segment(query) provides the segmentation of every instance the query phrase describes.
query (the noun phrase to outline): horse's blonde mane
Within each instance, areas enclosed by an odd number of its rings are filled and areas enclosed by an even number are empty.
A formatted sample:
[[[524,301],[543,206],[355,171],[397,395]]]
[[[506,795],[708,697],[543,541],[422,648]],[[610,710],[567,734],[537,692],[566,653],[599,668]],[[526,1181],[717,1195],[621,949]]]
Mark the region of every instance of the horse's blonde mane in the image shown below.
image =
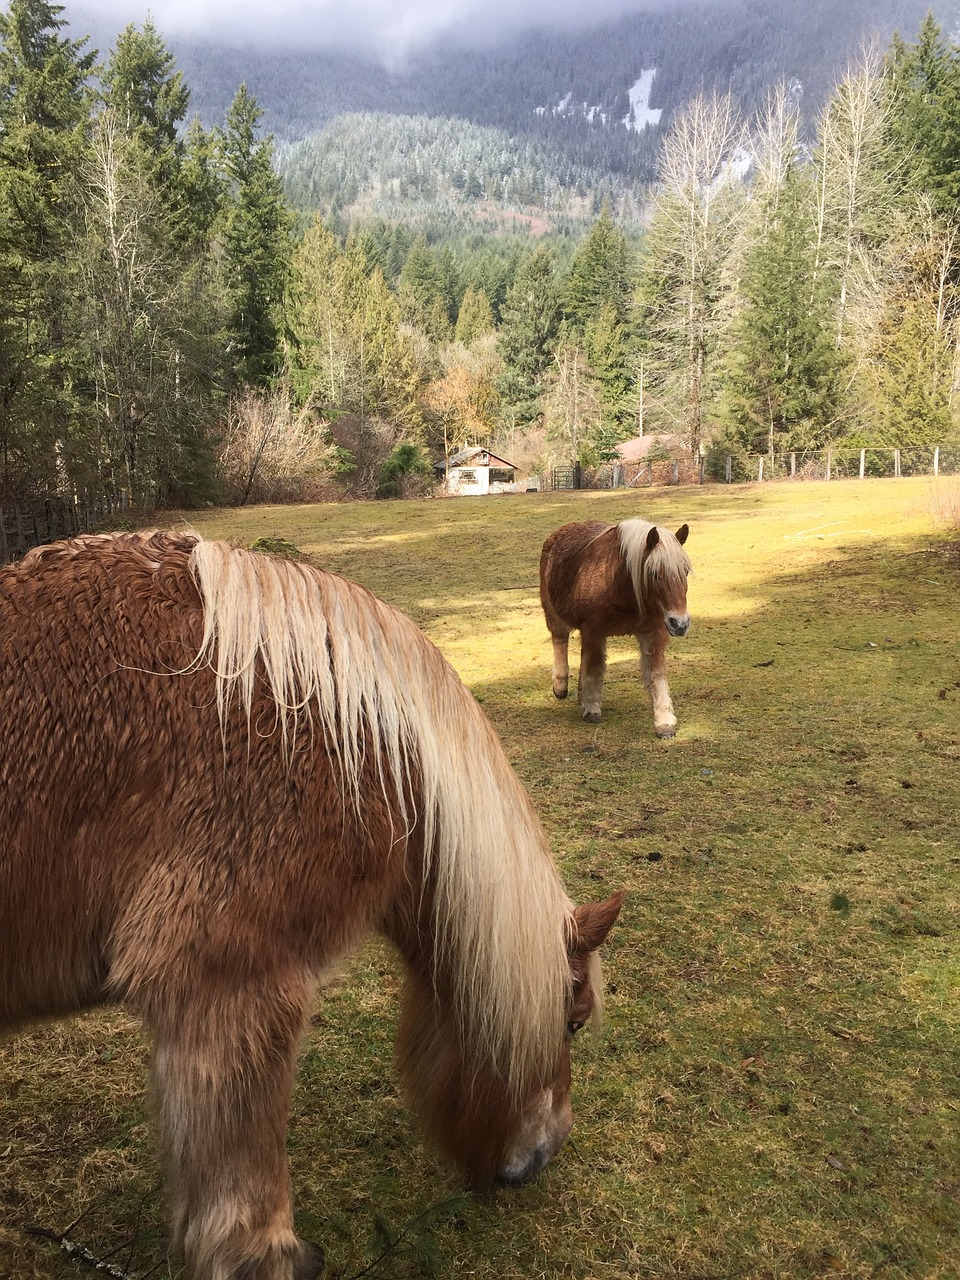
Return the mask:
[[[674,533],[662,526],[658,526],[659,541],[649,556],[644,559],[647,536],[654,524],[639,518],[633,518],[620,523],[617,527],[621,551],[638,600],[642,602],[646,598],[648,581],[657,575],[676,580],[687,577],[692,568],[690,558]]]
[[[299,727],[319,728],[345,785],[347,802],[361,809],[357,781],[369,752],[385,785],[392,779],[407,808],[399,815],[398,838],[419,819],[423,826],[425,857],[435,882],[436,935],[452,972],[467,1047],[482,1054],[520,1091],[552,1072],[562,1033],[571,979],[566,944],[570,908],[536,816],[482,711],[437,650],[408,619],[354,584],[310,567],[198,539],[190,551],[190,567],[204,603],[204,633],[196,664],[209,664],[215,673],[222,725],[227,707],[237,698],[249,720],[258,668],[266,678],[277,706],[278,726],[287,750],[295,750]],[[419,812],[411,812],[413,792],[419,796]]]

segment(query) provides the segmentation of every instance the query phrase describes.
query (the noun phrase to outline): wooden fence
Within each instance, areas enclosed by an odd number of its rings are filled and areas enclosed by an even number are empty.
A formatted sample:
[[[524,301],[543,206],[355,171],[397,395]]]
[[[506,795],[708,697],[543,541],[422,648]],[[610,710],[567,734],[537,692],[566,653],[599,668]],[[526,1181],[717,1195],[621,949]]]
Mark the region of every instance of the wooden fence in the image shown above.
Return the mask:
[[[93,531],[107,523],[127,506],[123,499],[89,502],[82,498],[57,498],[40,499],[32,503],[0,506],[0,563],[6,563],[20,557],[33,547],[81,533]]]

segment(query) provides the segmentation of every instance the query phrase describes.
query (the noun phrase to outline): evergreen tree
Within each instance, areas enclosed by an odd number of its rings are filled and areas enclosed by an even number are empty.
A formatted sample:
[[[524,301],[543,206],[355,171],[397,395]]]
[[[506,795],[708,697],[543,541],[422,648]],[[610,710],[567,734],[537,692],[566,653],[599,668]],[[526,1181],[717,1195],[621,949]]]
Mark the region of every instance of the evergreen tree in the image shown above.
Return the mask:
[[[434,342],[448,341],[450,334],[450,319],[449,306],[445,293],[444,274],[425,237],[420,234],[411,246],[399,277],[397,292],[407,319],[428,334]]]
[[[944,38],[941,27],[929,12],[922,24],[916,45],[908,45],[899,36],[895,37],[888,59],[887,74],[892,101],[891,132],[896,149],[913,159],[914,187],[932,194],[939,213],[954,217],[960,205],[960,50]]]
[[[583,333],[604,307],[610,308],[615,322],[621,324],[627,319],[631,289],[628,270],[628,255],[625,237],[614,223],[609,207],[605,205],[591,231],[574,257],[565,291],[565,314],[577,332]]]
[[[455,341],[469,347],[478,339],[494,331],[494,322],[492,310],[485,290],[468,285],[463,295],[458,312],[454,335]]]
[[[771,210],[761,219],[756,240],[748,250],[740,282],[742,308],[730,358],[729,395],[744,443],[753,451],[766,449],[772,457],[776,443],[793,448],[814,447],[836,432],[834,420],[838,408],[840,357],[834,341],[836,300],[827,273],[814,271],[816,248],[812,197],[806,176],[793,167],[786,171],[781,189],[771,195]]]
[[[147,17],[141,31],[129,24],[119,35],[102,76],[103,98],[107,107],[112,110],[118,125],[129,135],[137,138],[149,160],[149,173],[158,188],[171,203],[176,201],[182,150],[179,129],[188,109],[189,92],[184,83],[182,73],[176,70],[174,57],[160,37],[151,19]]]
[[[632,415],[630,361],[626,326],[618,320],[615,302],[611,299],[605,302],[597,313],[586,323],[584,335],[584,354],[597,382],[603,409],[603,424],[607,439],[615,444],[628,437],[631,430],[630,420]]]
[[[62,478],[58,471],[57,446],[64,443],[77,414],[75,353],[69,348],[66,322],[75,283],[75,269],[67,249],[71,231],[73,177],[84,150],[93,97],[86,83],[96,54],[84,51],[85,40],[74,41],[61,36],[63,7],[40,0],[11,0],[6,13],[0,13],[0,491],[16,494],[55,486]]]
[[[560,326],[559,289],[550,248],[540,246],[521,261],[514,281],[505,298],[499,335],[499,350],[505,368],[498,385],[503,415],[516,424],[532,422],[537,412],[537,401],[544,372],[550,366]]]
[[[281,181],[274,169],[272,138],[257,140],[257,126],[262,113],[244,85],[240,86],[228,112],[222,146],[229,190],[224,210],[223,242],[226,260],[227,285],[231,301],[230,332],[231,360],[236,380],[255,386],[265,386],[278,373],[282,363],[281,310],[292,251],[293,217],[284,199]]]

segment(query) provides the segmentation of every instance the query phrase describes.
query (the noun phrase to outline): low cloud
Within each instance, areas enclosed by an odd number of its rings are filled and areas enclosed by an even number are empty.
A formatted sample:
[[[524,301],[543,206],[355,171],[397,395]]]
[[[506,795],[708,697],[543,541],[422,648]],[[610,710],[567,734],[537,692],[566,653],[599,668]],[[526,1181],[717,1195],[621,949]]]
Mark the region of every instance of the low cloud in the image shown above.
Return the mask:
[[[118,30],[129,23],[141,25],[148,12],[162,35],[281,50],[346,49],[372,55],[393,66],[440,40],[468,47],[498,42],[533,26],[568,31],[591,28],[631,12],[657,7],[656,0],[346,0],[275,0],[267,6],[260,0],[155,0],[141,9],[137,0],[85,0],[82,9],[99,25],[111,25]],[[68,9],[75,31],[80,15]]]

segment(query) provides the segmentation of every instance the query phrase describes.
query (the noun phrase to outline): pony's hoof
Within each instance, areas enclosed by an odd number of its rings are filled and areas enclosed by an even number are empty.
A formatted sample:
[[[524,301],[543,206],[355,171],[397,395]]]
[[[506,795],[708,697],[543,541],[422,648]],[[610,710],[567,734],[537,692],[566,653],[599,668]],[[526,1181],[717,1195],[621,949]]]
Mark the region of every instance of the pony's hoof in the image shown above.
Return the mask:
[[[559,700],[567,699],[568,691],[567,687],[558,688],[554,686],[553,690],[554,696]]]
[[[601,719],[601,715],[600,711],[584,711],[582,714],[582,718],[586,723],[595,724],[599,723]]]
[[[676,726],[672,727],[664,727],[655,729],[656,737],[660,739],[670,739],[674,737],[676,733]]]
[[[300,1262],[296,1265],[294,1273],[294,1280],[316,1280],[323,1274],[325,1267],[325,1254],[322,1248],[312,1243],[303,1242],[303,1254]]]

